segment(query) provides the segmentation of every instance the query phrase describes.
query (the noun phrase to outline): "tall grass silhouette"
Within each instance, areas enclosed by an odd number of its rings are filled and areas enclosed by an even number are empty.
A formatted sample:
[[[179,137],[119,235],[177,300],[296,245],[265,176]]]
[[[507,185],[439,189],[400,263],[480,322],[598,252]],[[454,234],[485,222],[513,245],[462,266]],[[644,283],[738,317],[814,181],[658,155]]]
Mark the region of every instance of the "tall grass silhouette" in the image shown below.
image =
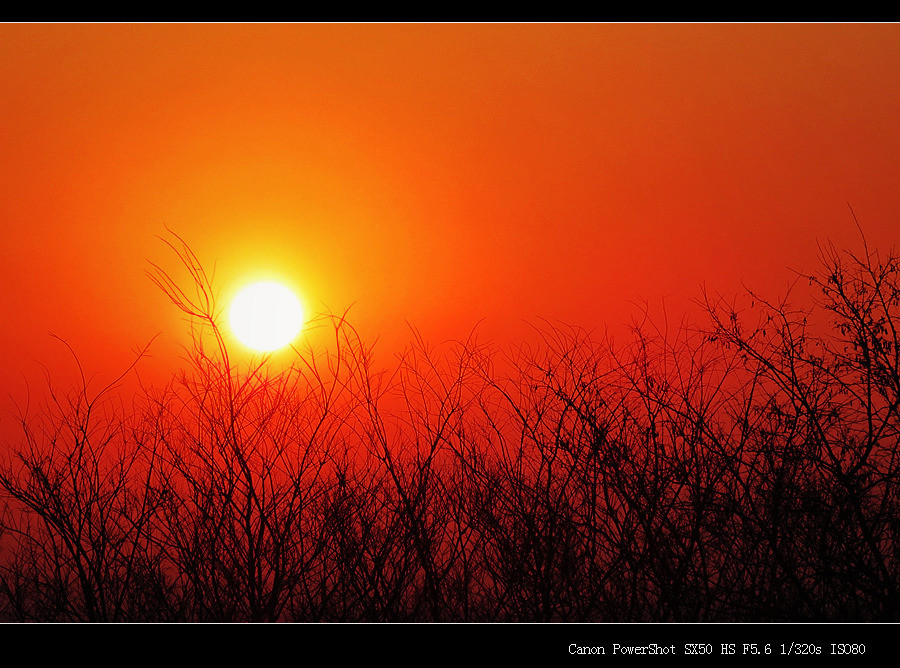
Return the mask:
[[[344,316],[321,316],[316,325],[329,328],[329,344],[294,350],[293,363],[276,370],[264,356],[241,366],[229,352],[211,279],[187,244],[174,235],[167,242],[191,278],[184,286],[155,264],[150,277],[188,319],[192,335],[185,366],[164,387],[144,388],[126,401],[116,383],[92,393],[85,382],[20,415],[21,439],[4,444],[0,474],[0,610],[6,619],[27,621],[900,621],[900,453],[897,446],[900,403],[900,258],[893,252],[842,252],[824,245],[818,272],[802,277],[813,296],[805,304],[748,294],[731,301],[707,292],[698,300],[704,318],[669,327],[645,318],[622,346],[577,327],[541,323],[539,344],[506,350],[470,339],[432,347],[417,335],[393,365],[376,369],[371,349]]]

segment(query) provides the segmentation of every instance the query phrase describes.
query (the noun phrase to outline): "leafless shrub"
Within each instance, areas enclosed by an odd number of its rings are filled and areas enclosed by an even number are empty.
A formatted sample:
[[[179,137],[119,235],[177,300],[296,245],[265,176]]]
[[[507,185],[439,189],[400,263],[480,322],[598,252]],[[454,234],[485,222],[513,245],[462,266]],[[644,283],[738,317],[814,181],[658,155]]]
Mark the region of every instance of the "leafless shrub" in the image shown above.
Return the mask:
[[[167,241],[187,272],[187,287],[154,264],[150,276],[187,318],[191,334],[184,368],[163,388],[144,388],[127,407],[117,400],[116,384],[91,392],[86,380],[71,394],[52,389],[47,402],[21,415],[22,440],[7,447],[0,471],[3,555],[0,571],[0,612],[10,619],[53,621],[705,621],[895,620],[899,618],[900,516],[897,437],[900,406],[900,349],[897,338],[900,262],[894,254],[843,254],[823,246],[821,271],[805,278],[817,297],[804,307],[749,294],[745,306],[704,292],[705,325],[643,316],[623,346],[578,328],[542,322],[538,344],[502,352],[474,338],[431,347],[418,334],[392,367],[375,368],[372,352],[343,315],[324,314],[314,323],[334,334],[326,345],[296,349],[293,363],[277,369],[265,355],[239,364],[222,329],[213,283],[188,245],[175,235]]]

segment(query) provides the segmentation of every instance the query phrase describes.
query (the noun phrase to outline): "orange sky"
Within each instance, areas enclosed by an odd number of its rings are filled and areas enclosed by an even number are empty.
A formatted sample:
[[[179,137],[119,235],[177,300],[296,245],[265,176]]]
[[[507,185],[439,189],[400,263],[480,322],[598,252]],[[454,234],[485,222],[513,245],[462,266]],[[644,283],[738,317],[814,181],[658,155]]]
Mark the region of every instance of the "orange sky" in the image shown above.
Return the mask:
[[[900,24],[456,24],[187,24],[0,24],[0,182],[1,388],[15,395],[42,377],[37,361],[65,370],[65,352],[46,332],[63,335],[102,379],[126,365],[133,349],[159,332],[153,365],[173,365],[186,335],[178,314],[145,275],[149,259],[175,269],[174,259],[156,238],[170,225],[216,273],[224,297],[254,276],[279,277],[299,288],[309,308],[351,309],[351,318],[368,338],[380,334],[385,354],[407,339],[406,320],[432,340],[463,336],[481,319],[484,337],[513,342],[526,333],[523,320],[544,317],[597,328],[624,323],[635,312],[632,300],[669,298],[678,310],[698,295],[701,282],[731,294],[745,284],[777,296],[797,269],[815,267],[816,239],[853,245],[857,235],[847,204],[851,204],[873,244],[893,245],[900,220]]]

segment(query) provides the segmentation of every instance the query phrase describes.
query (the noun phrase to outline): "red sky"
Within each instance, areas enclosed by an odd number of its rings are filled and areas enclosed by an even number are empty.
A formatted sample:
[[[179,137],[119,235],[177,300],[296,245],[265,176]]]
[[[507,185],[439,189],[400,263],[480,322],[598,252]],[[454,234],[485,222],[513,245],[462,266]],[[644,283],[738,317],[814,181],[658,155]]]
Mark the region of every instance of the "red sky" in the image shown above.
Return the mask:
[[[513,343],[529,331],[523,321],[543,317],[598,328],[626,323],[641,298],[683,310],[704,283],[727,294],[741,291],[741,282],[773,296],[785,290],[794,269],[815,267],[818,239],[851,246],[858,240],[848,201],[875,245],[894,245],[900,216],[900,24],[272,24],[0,24],[0,287],[0,389],[16,395],[42,378],[38,360],[64,375],[66,354],[49,330],[69,340],[90,370],[107,379],[129,362],[131,351],[158,333],[151,369],[172,366],[187,335],[178,313],[145,275],[149,259],[175,270],[175,259],[156,238],[167,225],[184,237],[215,272],[224,300],[251,278],[277,276],[299,289],[309,309],[351,310],[351,320],[388,355],[407,338],[407,320],[433,341],[463,336],[480,320],[483,337]]]

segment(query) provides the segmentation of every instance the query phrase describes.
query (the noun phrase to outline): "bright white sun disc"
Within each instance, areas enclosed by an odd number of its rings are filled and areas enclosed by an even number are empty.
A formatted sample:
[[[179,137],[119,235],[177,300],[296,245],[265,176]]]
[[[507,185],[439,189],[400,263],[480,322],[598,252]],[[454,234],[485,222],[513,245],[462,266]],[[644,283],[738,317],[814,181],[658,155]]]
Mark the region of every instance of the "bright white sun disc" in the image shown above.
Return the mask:
[[[304,321],[302,305],[295,295],[286,287],[277,283],[263,282],[248,286],[236,296],[231,305],[229,317],[231,328],[239,340],[247,346],[260,351],[273,351],[290,343],[300,331]]]

